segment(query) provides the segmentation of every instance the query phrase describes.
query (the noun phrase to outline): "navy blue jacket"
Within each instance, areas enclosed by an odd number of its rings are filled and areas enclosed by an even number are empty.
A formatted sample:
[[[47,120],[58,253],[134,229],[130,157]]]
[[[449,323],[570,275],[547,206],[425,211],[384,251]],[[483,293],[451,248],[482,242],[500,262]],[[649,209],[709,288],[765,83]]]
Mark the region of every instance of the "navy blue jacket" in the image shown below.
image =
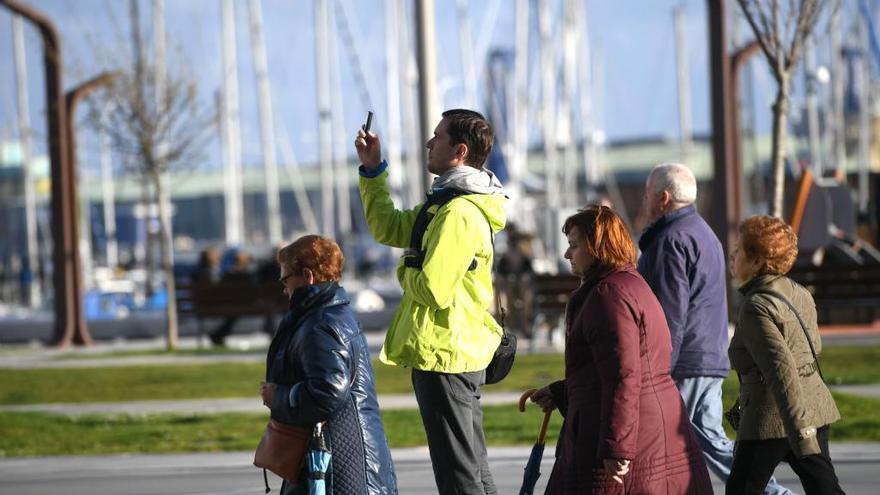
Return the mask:
[[[271,406],[271,418],[289,424],[312,425],[321,421],[328,421],[324,430],[332,455],[331,468],[326,481],[328,494],[397,494],[396,478],[379,411],[372,366],[365,338],[349,305],[349,299],[344,289],[334,281],[302,287],[294,291],[288,311],[282,320],[268,351],[266,381],[278,384]],[[293,488],[285,482],[282,493],[306,493],[307,482]]]
[[[642,252],[637,268],[656,295],[665,313],[672,340],[671,368],[673,378],[678,379],[704,376],[726,377],[729,373],[727,295],[725,258],[720,242],[706,222],[691,205],[663,215],[643,232],[638,244]]]

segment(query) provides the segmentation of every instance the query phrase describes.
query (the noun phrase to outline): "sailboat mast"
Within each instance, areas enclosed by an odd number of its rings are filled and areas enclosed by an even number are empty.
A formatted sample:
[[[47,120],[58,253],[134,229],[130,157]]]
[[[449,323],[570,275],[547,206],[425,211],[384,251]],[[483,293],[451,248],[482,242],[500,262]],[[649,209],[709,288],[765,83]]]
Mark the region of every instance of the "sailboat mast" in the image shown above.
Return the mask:
[[[250,35],[256,82],[265,185],[265,194],[267,214],[267,232],[269,242],[273,245],[280,243],[283,237],[280,209],[280,197],[276,156],[276,146],[270,81],[268,71],[268,64],[263,27],[261,0],[249,0]]]
[[[344,107],[338,44],[338,38],[331,27],[337,24],[338,9],[329,9],[328,14],[328,33],[327,43],[329,58],[329,86],[331,101],[331,122],[333,149],[333,164],[337,203],[336,208],[338,233],[343,239],[351,233],[351,219],[349,181],[349,172],[354,172],[347,164],[348,148],[345,144],[347,140],[343,109]]]
[[[223,134],[225,154],[224,193],[226,230],[225,237],[227,245],[240,245],[244,239],[244,227],[241,170],[241,148],[239,118],[238,74],[235,13],[234,0],[222,0],[223,50]]]
[[[335,235],[334,222],[334,204],[332,150],[331,139],[332,135],[331,106],[329,88],[329,81],[330,77],[328,59],[327,31],[329,24],[328,0],[315,0],[315,17],[314,21],[316,60],[316,83],[318,110],[319,166],[320,172],[321,208],[322,232],[326,235],[331,236]]]
[[[36,276],[39,265],[39,249],[37,235],[36,200],[32,172],[32,134],[28,101],[27,68],[23,22],[22,18],[18,15],[13,15],[12,20],[16,78],[17,100],[20,138],[22,153],[22,175],[25,209],[25,219],[28,269],[31,274],[31,282],[28,294],[28,305],[32,308],[38,307],[41,302],[41,288],[40,279]]]
[[[682,161],[687,162],[692,148],[692,136],[691,113],[689,81],[689,70],[687,56],[685,21],[686,23],[684,8],[680,6],[674,9],[675,41],[677,87],[681,158]]]

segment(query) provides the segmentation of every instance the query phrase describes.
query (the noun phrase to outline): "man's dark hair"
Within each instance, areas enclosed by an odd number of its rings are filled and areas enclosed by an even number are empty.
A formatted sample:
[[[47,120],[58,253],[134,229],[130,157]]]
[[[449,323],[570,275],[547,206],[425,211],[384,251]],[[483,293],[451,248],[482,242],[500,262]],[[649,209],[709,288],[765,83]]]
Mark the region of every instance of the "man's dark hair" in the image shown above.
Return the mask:
[[[491,124],[487,121],[483,115],[475,111],[464,109],[453,109],[442,112],[442,117],[447,119],[449,123],[447,131],[450,137],[450,145],[466,144],[468,148],[468,153],[465,164],[481,170],[492,149],[494,140],[494,131]]]

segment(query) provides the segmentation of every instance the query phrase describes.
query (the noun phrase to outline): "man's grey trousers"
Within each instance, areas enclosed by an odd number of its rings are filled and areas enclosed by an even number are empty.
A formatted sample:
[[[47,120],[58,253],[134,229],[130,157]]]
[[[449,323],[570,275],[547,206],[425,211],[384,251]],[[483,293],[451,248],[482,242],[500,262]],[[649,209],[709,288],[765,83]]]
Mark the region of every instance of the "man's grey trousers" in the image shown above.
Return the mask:
[[[432,465],[439,494],[445,495],[480,495],[497,493],[489,468],[482,422],[483,417],[480,405],[480,387],[484,380],[484,371],[454,374],[440,373],[413,369],[412,382],[427,437]]]

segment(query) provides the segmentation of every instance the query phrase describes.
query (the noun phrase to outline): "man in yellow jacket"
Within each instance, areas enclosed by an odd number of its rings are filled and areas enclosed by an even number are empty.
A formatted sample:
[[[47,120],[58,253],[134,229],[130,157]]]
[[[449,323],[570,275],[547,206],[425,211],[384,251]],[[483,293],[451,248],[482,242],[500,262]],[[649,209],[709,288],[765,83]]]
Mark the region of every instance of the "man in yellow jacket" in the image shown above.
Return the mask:
[[[408,210],[396,209],[389,194],[387,163],[381,159],[380,141],[376,133],[359,131],[355,144],[360,162],[360,192],[369,229],[377,241],[393,247],[408,248],[397,268],[397,277],[403,289],[403,297],[388,331],[380,357],[383,363],[412,368],[412,381],[426,432],[438,493],[475,494],[495,494],[496,490],[488,466],[479,399],[486,368],[501,340],[502,330],[488,311],[494,296],[491,270],[494,256],[493,236],[505,226],[504,206],[507,198],[499,180],[483,166],[492,148],[494,135],[491,124],[478,112],[458,109],[446,111],[427,143],[429,172],[437,175],[424,203]]]

